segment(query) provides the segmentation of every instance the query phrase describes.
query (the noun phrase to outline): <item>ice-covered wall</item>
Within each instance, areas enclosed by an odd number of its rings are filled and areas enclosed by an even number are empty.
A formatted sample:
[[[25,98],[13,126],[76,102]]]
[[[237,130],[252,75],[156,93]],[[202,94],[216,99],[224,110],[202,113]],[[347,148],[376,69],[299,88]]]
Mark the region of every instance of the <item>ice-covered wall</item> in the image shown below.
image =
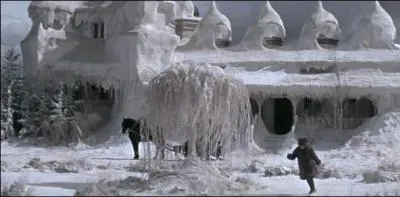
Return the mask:
[[[286,36],[285,28],[282,20],[278,13],[273,9],[269,1],[267,1],[264,6],[260,10],[258,18],[247,30],[243,37],[241,42],[236,48],[239,50],[259,50],[266,49],[263,44],[264,38],[278,38],[284,40]]]
[[[29,16],[32,21],[31,29],[26,38],[21,43],[21,49],[23,57],[24,71],[24,76],[27,78],[33,78],[41,68],[39,63],[45,58],[44,56],[44,52],[53,50],[58,47],[58,46],[62,40],[66,40],[66,37],[64,29],[69,22],[70,18],[75,10],[82,5],[81,1],[72,2],[58,1],[32,1],[28,9]],[[66,46],[63,52],[67,51],[71,48],[71,44]],[[59,56],[62,52],[57,54],[53,54],[52,58]]]
[[[370,49],[399,49],[399,47],[395,45],[394,41],[396,37],[396,28],[390,15],[383,9],[378,1],[373,2],[369,2],[371,3],[369,10],[366,10],[365,14],[357,18],[352,25],[352,29],[351,33],[345,42],[342,43],[341,49],[347,50]]]
[[[81,8],[76,10],[74,16],[73,24],[74,28],[83,28],[87,31],[91,31],[90,27],[92,23],[104,22],[105,37],[110,37],[120,35],[138,27],[141,24],[148,24],[161,23],[165,24],[165,18],[164,14],[160,15],[158,12],[158,2],[154,1],[105,1],[100,4],[90,7]]]
[[[341,30],[339,26],[338,21],[334,15],[324,9],[320,0],[317,3],[315,12],[309,17],[302,27],[302,31],[298,39],[297,44],[297,49],[302,50],[307,50],[322,49],[318,42],[317,38],[321,36],[330,39],[339,40],[341,35]]]
[[[177,5],[176,2],[172,1],[161,1],[163,2],[159,2],[158,11],[160,13],[164,14],[165,22],[166,26],[167,25],[171,23],[175,23],[175,18],[176,9]]]
[[[209,10],[196,27],[195,32],[187,44],[179,48],[181,50],[208,50],[206,49],[213,50],[218,49],[215,43],[217,40],[221,40],[230,42],[232,37],[231,24],[228,18],[224,15],[218,10],[214,1],[213,1]]]
[[[36,79],[44,76],[45,72],[40,73],[36,71],[50,71],[66,73],[69,82],[73,81],[73,74],[77,80],[87,78],[87,81],[96,82],[95,76],[99,75],[98,83],[104,87],[112,87],[121,93],[117,106],[123,106],[123,114],[129,116],[136,112],[140,113],[141,101],[136,102],[131,100],[143,98],[143,85],[154,76],[169,66],[174,57],[174,52],[179,40],[178,36],[167,27],[167,23],[173,22],[175,15],[175,2],[162,2],[163,8],[159,10],[158,1],[112,1],[70,3],[77,6],[68,7],[66,2],[38,4],[35,0],[30,7],[30,16],[34,24],[31,31],[21,45],[23,51],[26,75]],[[92,23],[104,23],[104,37],[93,38]],[[87,68],[77,69],[85,64],[88,68],[97,69],[89,72]],[[103,75],[108,72],[113,72],[113,76],[107,77]],[[69,69],[75,71],[65,72]],[[47,73],[46,77],[52,77]],[[120,79],[116,76],[118,72]]]

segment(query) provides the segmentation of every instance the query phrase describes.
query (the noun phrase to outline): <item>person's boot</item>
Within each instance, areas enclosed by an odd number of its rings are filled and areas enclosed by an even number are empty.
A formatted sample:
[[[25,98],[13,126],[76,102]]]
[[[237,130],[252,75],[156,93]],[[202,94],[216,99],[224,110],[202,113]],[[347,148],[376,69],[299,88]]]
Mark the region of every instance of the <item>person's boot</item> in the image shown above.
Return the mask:
[[[135,154],[133,158],[133,160],[135,160],[139,159],[139,155],[137,155]]]
[[[310,190],[308,194],[311,194],[316,192],[315,186],[314,182],[312,178],[308,179],[307,178],[307,182],[310,188]]]

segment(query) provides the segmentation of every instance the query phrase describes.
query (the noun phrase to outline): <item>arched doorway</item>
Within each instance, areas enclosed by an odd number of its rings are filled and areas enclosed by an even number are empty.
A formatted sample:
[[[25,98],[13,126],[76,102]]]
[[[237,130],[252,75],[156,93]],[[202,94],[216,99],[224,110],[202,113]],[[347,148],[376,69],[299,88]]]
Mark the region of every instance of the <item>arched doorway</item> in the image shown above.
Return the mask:
[[[347,98],[343,100],[342,105],[342,128],[347,129],[352,129],[356,128],[362,124],[364,120],[372,117],[376,115],[377,110],[373,102],[370,100],[366,98],[357,99],[353,98]]]
[[[292,103],[289,99],[285,98],[276,98],[272,99],[266,99],[262,105],[261,116],[264,124],[266,128],[270,133],[278,135],[284,135],[290,132],[292,127],[294,123],[294,112]]]

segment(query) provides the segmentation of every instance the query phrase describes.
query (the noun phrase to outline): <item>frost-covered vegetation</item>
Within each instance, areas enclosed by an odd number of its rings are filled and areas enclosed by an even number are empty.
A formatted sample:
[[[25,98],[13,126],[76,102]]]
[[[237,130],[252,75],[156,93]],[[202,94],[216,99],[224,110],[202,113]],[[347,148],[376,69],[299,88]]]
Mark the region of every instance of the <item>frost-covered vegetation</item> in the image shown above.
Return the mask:
[[[73,85],[41,80],[30,81],[22,77],[22,67],[19,54],[12,48],[4,54],[1,76],[1,140],[13,137],[39,137],[36,139],[44,139],[45,144],[56,145],[66,145],[79,142],[87,135],[84,134],[93,132],[97,126],[101,123],[108,112],[110,98],[104,90],[90,84],[83,85],[79,83]],[[100,107],[107,110],[100,112],[95,109]],[[108,105],[103,105],[106,101]],[[104,102],[98,102],[99,100]]]

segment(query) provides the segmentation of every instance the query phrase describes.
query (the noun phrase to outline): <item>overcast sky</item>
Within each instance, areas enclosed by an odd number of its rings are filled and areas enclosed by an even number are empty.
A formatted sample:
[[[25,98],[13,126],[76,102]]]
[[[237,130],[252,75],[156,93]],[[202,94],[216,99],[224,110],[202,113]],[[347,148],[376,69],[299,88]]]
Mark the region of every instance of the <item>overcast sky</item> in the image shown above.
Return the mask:
[[[229,18],[232,24],[233,38],[233,42],[239,41],[249,25],[255,20],[260,8],[266,1],[216,1],[217,5],[221,12]],[[271,1],[271,4],[282,18],[287,32],[287,42],[291,42],[297,39],[300,33],[303,24],[305,20],[312,12],[316,3],[315,1]],[[346,33],[350,24],[353,22],[355,17],[361,13],[370,2],[366,1],[323,1],[324,8],[336,16],[344,33]],[[11,21],[22,19],[26,25],[30,25],[30,20],[28,17],[27,9],[31,1],[1,1],[2,28]],[[400,29],[400,1],[382,1],[381,4],[387,12],[391,15],[398,30],[396,42],[400,44],[400,37],[399,33]],[[201,17],[206,13],[210,5],[210,1],[194,1],[197,6],[198,6]],[[16,32],[9,32],[2,31],[2,34],[6,33],[11,35]],[[2,36],[2,43],[7,38]],[[20,31],[17,27],[15,31]]]

